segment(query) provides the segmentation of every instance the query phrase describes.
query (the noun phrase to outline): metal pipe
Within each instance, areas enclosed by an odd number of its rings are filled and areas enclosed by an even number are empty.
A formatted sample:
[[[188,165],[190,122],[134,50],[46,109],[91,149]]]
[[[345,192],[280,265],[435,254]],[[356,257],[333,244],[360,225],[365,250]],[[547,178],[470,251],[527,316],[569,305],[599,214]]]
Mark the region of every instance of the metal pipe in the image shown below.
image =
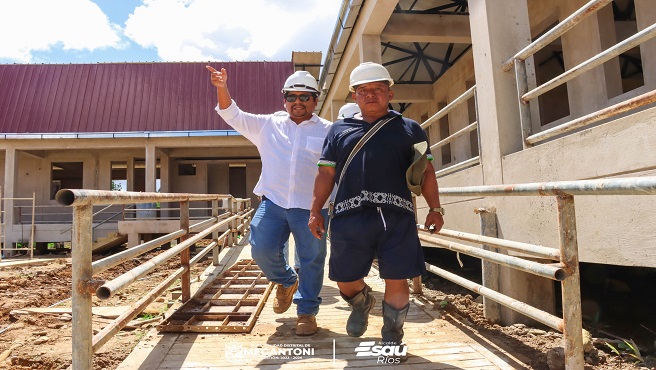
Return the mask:
[[[508,72],[514,65],[514,60],[516,59],[525,60],[532,55],[561,36],[566,32],[591,15],[595,13],[600,9],[612,1],[613,0],[592,0],[575,12],[566,18],[553,28],[536,40],[528,45],[512,57],[502,64],[502,70]]]
[[[180,261],[181,267],[186,269],[186,270],[181,277],[181,298],[184,303],[189,300],[191,296],[191,282],[189,266],[190,258],[190,248],[185,248],[180,251]],[[189,231],[189,218],[190,214],[189,209],[189,201],[180,201],[180,228]],[[189,233],[188,233],[180,239],[183,245],[189,237]]]
[[[522,141],[524,150],[532,146],[527,142],[527,138],[532,134],[532,118],[529,103],[520,98],[528,91],[528,81],[526,69],[526,64],[524,60],[515,59],[515,66],[516,80],[518,96],[520,119],[522,135]]]
[[[567,277],[568,273],[560,264],[551,264],[547,265],[532,261],[529,261],[521,258],[498,253],[454,242],[446,241],[430,235],[426,235],[425,232],[419,232],[419,239],[428,242],[436,244],[440,247],[462,253],[496,263],[539,276],[554,280],[561,281]]]
[[[201,232],[166,251],[165,251],[146,262],[108,282],[96,290],[96,296],[101,299],[108,299],[116,292],[120,290],[142,276],[148,273],[158,266],[175,256],[215,230],[232,220],[235,216],[233,216]]]
[[[524,94],[520,99],[524,101],[529,101],[557,87],[590,70],[627,51],[656,36],[656,24],[653,24],[632,36],[610,48],[581,63],[547,82]]]
[[[2,261],[3,257],[3,252],[4,248],[6,245],[6,239],[4,229],[5,228],[4,221],[4,215],[3,202],[4,198],[2,196],[3,192],[2,191],[2,186],[0,186],[0,262]]]
[[[73,208],[74,223],[72,233],[71,247],[72,262],[72,369],[77,370],[91,370],[93,353],[91,340],[93,335],[92,322],[92,292],[87,288],[93,277],[91,265],[92,259],[92,239],[91,235],[92,229],[92,205],[84,205]]]
[[[487,298],[505,306],[517,312],[521,313],[554,329],[561,331],[562,325],[562,319],[517,300],[475,283],[435,266],[426,263],[427,270],[437,275],[462,286],[470,290],[478,293]]]
[[[151,250],[171,240],[176,239],[181,236],[186,234],[186,230],[178,230],[145,243],[139,245],[128,249],[124,251],[96,261],[92,263],[93,275],[97,274],[120,264],[128,260]]]
[[[477,129],[478,127],[478,122],[474,122],[472,123],[453,134],[448,136],[448,137],[431,146],[430,147],[431,150],[435,150],[435,149],[443,146],[453,141],[464,134],[472,131]]]
[[[567,369],[584,369],[584,356],[582,334],[582,321],[578,251],[575,207],[573,195],[557,196],[560,245],[562,260],[569,272],[569,276],[562,282],[563,338],[565,354],[565,365]]]
[[[601,120],[607,118],[656,102],[656,90],[654,90],[595,112],[591,113],[568,122],[530,136],[525,141],[531,144],[539,142],[564,133],[572,131],[579,128]]]
[[[560,252],[558,249],[514,241],[492,237],[456,231],[446,229],[442,229],[437,233],[443,236],[482,244],[528,254],[536,257],[558,261],[560,261]],[[418,225],[418,228],[423,229],[423,225]]]
[[[451,166],[442,169],[435,172],[436,177],[441,177],[457,171],[480,163],[480,156],[477,156],[464,161],[463,161]]]
[[[474,95],[475,85],[459,96],[435,114],[422,123],[420,126],[424,129],[432,124],[446,115],[458,105],[464,101],[470,98]]]
[[[218,256],[221,250],[217,247],[219,246],[218,239],[218,231],[214,231],[212,234],[212,240],[216,242],[215,244],[215,248],[213,250],[213,265],[215,266],[219,265],[219,263]],[[218,215],[219,209],[218,200],[212,200],[212,217],[217,219],[218,221]]]
[[[234,228],[235,223],[234,222],[230,222],[228,227],[231,232],[228,237],[228,243],[227,245],[231,247],[236,245],[236,237],[235,226]],[[236,202],[234,198],[230,199],[228,199],[229,204],[229,208],[228,210],[231,215],[237,215],[236,204]]]
[[[247,211],[242,214],[239,215],[238,218],[243,219],[250,218],[252,213],[256,212],[255,211],[255,209],[252,209],[251,207],[251,209]]]
[[[30,252],[29,259],[33,259],[34,248],[34,244],[35,222],[35,203],[36,199],[35,192],[33,192],[32,203],[32,208],[31,223],[29,245]]]
[[[440,196],[555,196],[567,194],[572,195],[651,195],[656,194],[656,176],[647,176],[645,177],[633,177],[625,178],[567,181],[535,183],[462,187],[444,188],[440,189]]]
[[[219,221],[219,217],[216,217],[212,216],[211,218],[201,221],[193,225],[189,226],[189,231],[193,233],[195,231],[204,229],[206,226],[214,223]]]
[[[113,204],[123,204],[157,202],[194,201],[202,201],[216,199],[226,199],[232,197],[229,195],[205,194],[181,193],[132,192],[81,189],[62,189],[56,193],[56,199],[59,204],[69,206],[75,206],[94,203],[94,205]]]
[[[187,270],[184,268],[180,268],[164,280],[152,290],[134,304],[125,312],[118,317],[110,324],[105,327],[93,337],[93,342],[92,347],[94,352],[98,350],[110,339],[124,327],[131,320],[141,312],[160,295]]]
[[[477,146],[479,157],[482,157],[481,142],[480,121],[478,112],[478,94],[476,90],[474,90],[474,105],[475,121],[477,124]]]
[[[93,337],[93,351],[96,352],[110,339],[123,328],[136,316],[146,308],[151,303],[155,300],[183,274],[188,270],[184,267],[180,267],[171,275],[165,279],[148,293],[135,303],[129,309],[114,320]],[[214,242],[205,248],[190,261],[190,267],[194,265],[211,250],[215,247]]]

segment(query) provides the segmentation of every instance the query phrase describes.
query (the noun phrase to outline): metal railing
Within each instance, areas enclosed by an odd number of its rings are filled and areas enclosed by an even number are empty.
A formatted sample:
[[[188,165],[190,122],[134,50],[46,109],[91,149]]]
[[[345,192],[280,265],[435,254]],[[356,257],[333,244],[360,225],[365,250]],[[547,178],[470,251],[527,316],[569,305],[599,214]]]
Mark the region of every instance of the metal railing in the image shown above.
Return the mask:
[[[423,226],[419,225],[420,239],[440,248],[448,249],[482,259],[485,267],[485,261],[519,270],[560,282],[562,289],[562,318],[556,316],[500,293],[489,287],[475,283],[432,265],[426,264],[428,270],[442,277],[480,294],[484,297],[525,315],[563,333],[566,369],[584,369],[582,337],[582,323],[578,248],[574,196],[593,195],[597,196],[610,195],[656,195],[656,176],[646,177],[570,181],[503,185],[444,188],[440,189],[440,196],[482,196],[486,197],[507,196],[556,196],[557,203],[560,244],[558,249],[501,239],[489,236],[464,233],[445,229],[438,232],[439,236],[481,244],[483,248],[474,247],[442,239],[423,231]],[[519,257],[492,251],[492,247],[557,262],[542,263]]]
[[[112,223],[125,220],[134,219],[144,220],[145,219],[156,219],[161,220],[174,219],[178,219],[179,208],[173,207],[158,207],[156,206],[135,208],[135,204],[119,205],[115,205],[111,204],[95,211],[94,215],[94,219]],[[14,209],[17,210],[18,218],[18,223],[30,223],[32,218],[36,224],[71,224],[72,220],[72,210],[68,207],[53,205],[37,205],[33,207],[30,205],[14,205]],[[190,206],[191,219],[202,219],[211,213],[211,207],[200,205],[194,206]],[[31,200],[31,198],[14,198],[22,200]],[[63,229],[62,233],[69,231],[71,229]]]
[[[35,223],[34,215],[35,205],[35,201],[36,197],[34,192],[32,198],[2,198],[0,195],[0,216],[2,216],[0,230],[0,262],[3,257],[3,251],[29,251],[29,259],[32,259],[34,255],[34,245]],[[7,247],[6,242],[6,236],[5,211],[2,206],[3,200],[26,201],[31,201],[32,203],[30,207],[32,211],[32,216],[29,223],[30,227],[29,240],[27,248]],[[19,223],[23,226],[20,215],[20,208],[19,211]],[[21,244],[25,241],[21,239]]]
[[[533,134],[530,102],[543,94],[608,61],[656,36],[656,23],[650,26],[610,48],[594,56],[537,87],[529,91],[525,61],[546,46],[561,36],[588,17],[594,14],[613,0],[592,0],[533,42],[502,64],[503,71],[510,71],[514,66],[516,77],[519,102],[523,144],[524,148],[528,148],[542,141],[577,129],[616,115],[656,102],[656,90],[651,91],[562,124],[539,133]]]
[[[73,207],[73,228],[71,241],[72,273],[72,370],[92,370],[92,355],[176,281],[180,278],[182,293],[181,298],[183,302],[191,298],[190,268],[211,251],[213,255],[213,265],[219,265],[218,255],[223,247],[236,245],[238,231],[244,233],[248,228],[253,209],[250,204],[250,199],[236,199],[228,195],[127,192],[75,189],[64,189],[57,192],[56,199],[60,204]],[[92,250],[93,206],[112,204],[139,204],[153,202],[180,202],[180,229],[161,237],[128,249],[120,253],[92,262]],[[180,268],[132,305],[128,309],[94,336],[92,329],[92,294],[101,299],[107,299],[170,259],[180,255]],[[110,281],[95,280],[94,275],[134,258],[174,239],[180,239],[179,243],[142,264]],[[190,226],[189,207],[190,201],[211,201],[212,216],[206,219]],[[211,233],[212,242],[191,259],[190,247]],[[219,201],[223,202],[229,213],[229,218],[219,216]],[[219,235],[219,230],[226,226],[226,231]]]
[[[475,130],[478,132],[478,110],[476,102],[477,97],[475,85],[473,86],[444,107],[420,125],[423,130],[437,122],[456,108],[467,103],[469,99],[474,98],[476,118],[474,122],[461,129],[438,142],[430,146],[431,152],[439,149],[452,142],[458,138]],[[459,162],[434,172],[438,178],[457,171],[480,163],[480,136],[478,135],[477,143],[479,155]]]

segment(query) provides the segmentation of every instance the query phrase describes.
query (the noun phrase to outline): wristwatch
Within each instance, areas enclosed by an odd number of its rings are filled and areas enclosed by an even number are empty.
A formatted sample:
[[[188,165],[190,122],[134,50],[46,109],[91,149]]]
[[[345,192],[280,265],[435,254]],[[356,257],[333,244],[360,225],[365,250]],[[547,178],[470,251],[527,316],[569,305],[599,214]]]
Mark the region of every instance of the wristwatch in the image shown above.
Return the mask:
[[[443,208],[441,207],[438,207],[434,208],[429,208],[429,212],[437,212],[441,214],[442,215],[446,214],[445,213]]]

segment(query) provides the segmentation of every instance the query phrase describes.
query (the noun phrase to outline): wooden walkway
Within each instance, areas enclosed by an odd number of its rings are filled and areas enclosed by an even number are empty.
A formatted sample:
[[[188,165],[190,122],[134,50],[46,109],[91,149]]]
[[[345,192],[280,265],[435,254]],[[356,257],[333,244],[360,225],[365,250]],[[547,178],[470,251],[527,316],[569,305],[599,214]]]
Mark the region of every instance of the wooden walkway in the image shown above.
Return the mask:
[[[360,351],[380,340],[380,331],[382,326],[381,303],[383,298],[384,282],[373,268],[366,281],[373,288],[377,303],[371,314],[367,332],[361,338],[352,338],[346,334],[345,325],[350,309],[340,297],[336,284],[328,279],[327,268],[322,293],[323,301],[317,319],[320,329],[316,335],[307,337],[296,336],[294,332],[296,317],[294,304],[285,314],[275,314],[272,309],[273,291],[251,333],[245,334],[211,333],[159,333],[153,328],[120,366],[118,370],[194,369],[319,369],[378,368],[383,366],[376,356],[356,356],[356,347]],[[390,366],[395,369],[471,369],[480,370],[503,369],[526,369],[523,362],[479,335],[471,329],[454,321],[441,319],[440,312],[420,297],[411,297],[411,305],[404,329],[409,356],[407,362]],[[240,247],[226,248],[221,254],[221,266],[211,267],[204,274],[219,274],[239,260],[251,258],[249,245]]]

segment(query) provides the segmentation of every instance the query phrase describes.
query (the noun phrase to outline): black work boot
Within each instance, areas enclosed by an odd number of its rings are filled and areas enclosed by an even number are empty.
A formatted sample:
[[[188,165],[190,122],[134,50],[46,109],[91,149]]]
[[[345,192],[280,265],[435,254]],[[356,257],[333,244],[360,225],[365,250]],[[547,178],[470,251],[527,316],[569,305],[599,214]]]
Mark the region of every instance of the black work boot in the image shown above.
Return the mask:
[[[403,308],[399,310],[393,308],[384,301],[382,302],[383,312],[383,322],[384,324],[381,331],[383,345],[397,346],[401,346],[403,342],[402,341],[404,334],[403,328],[409,307],[409,303]],[[398,354],[393,357],[399,358],[401,362],[407,360],[407,346],[404,345],[405,348]]]
[[[363,335],[367,329],[369,313],[375,304],[376,300],[370,293],[372,289],[366,284],[364,288],[352,298],[348,298],[340,292],[343,299],[353,308],[347,322],[346,329],[349,336],[354,337],[359,337]]]

